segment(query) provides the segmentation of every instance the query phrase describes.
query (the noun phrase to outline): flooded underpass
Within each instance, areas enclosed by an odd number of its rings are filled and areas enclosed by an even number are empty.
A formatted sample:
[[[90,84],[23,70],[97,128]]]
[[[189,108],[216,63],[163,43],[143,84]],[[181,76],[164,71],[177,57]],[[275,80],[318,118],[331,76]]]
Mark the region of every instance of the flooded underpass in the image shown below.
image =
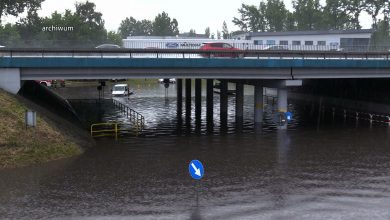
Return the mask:
[[[79,157],[31,167],[0,171],[0,217],[6,219],[216,219],[390,219],[390,127],[384,124],[371,124],[338,118],[332,119],[329,114],[318,117],[316,105],[314,113],[306,105],[290,100],[289,110],[293,112],[293,119],[287,131],[277,129],[275,119],[276,110],[271,100],[265,108],[262,132],[254,132],[253,117],[253,88],[246,88],[244,102],[244,124],[242,133],[235,131],[234,96],[229,96],[228,132],[221,132],[219,118],[219,95],[214,94],[214,126],[211,132],[207,130],[205,100],[202,101],[202,121],[198,130],[194,119],[187,125],[184,115],[182,125],[178,127],[176,91],[175,84],[169,86],[167,98],[162,84],[144,83],[135,87],[135,94],[124,98],[115,98],[145,116],[145,132],[141,137],[122,136],[116,141],[110,137],[97,139],[97,147],[88,149],[86,153]],[[59,94],[72,100],[97,98],[96,86],[57,88]],[[195,181],[188,175],[188,162],[194,159],[201,160],[205,167],[205,175],[201,181]],[[119,120],[125,118],[123,113],[106,105],[100,109],[98,115],[102,121]],[[90,115],[88,110],[97,110],[94,103],[86,111],[85,102],[81,109],[85,110],[84,118]],[[104,98],[110,97],[108,87]],[[196,117],[192,108],[192,118]]]

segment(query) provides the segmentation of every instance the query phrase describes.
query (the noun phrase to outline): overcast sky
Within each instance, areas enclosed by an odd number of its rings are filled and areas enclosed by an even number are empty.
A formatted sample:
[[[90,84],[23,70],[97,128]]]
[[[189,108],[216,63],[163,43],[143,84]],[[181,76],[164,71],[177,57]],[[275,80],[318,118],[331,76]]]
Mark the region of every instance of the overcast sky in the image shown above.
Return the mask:
[[[188,32],[191,28],[195,29],[197,33],[204,33],[205,28],[209,26],[212,33],[222,29],[222,23],[226,20],[229,31],[238,30],[238,27],[234,26],[232,22],[233,17],[239,17],[237,10],[243,3],[248,4],[259,5],[260,0],[89,0],[96,4],[96,10],[103,13],[103,17],[105,21],[105,25],[108,30],[117,30],[122,20],[131,16],[137,19],[146,19],[153,20],[155,16],[163,11],[167,12],[171,18],[176,18],[179,23],[179,28],[180,32]],[[72,0],[45,0],[42,5],[42,10],[39,12],[40,16],[48,16],[56,10],[61,13],[68,9],[74,10],[74,5],[76,1]],[[368,15],[363,15],[360,20],[363,28],[370,28],[371,20]],[[284,0],[287,8],[292,12],[292,0]],[[18,18],[11,17],[7,17],[4,22],[15,22]],[[84,2],[79,0],[78,2]]]

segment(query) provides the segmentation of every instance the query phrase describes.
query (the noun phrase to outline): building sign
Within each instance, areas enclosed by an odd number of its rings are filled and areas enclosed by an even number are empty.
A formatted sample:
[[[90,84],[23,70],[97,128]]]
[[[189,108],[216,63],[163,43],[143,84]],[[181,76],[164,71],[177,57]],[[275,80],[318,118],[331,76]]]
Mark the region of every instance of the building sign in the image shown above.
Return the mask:
[[[169,42],[164,45],[168,48],[176,48],[180,45],[177,43],[173,42]]]

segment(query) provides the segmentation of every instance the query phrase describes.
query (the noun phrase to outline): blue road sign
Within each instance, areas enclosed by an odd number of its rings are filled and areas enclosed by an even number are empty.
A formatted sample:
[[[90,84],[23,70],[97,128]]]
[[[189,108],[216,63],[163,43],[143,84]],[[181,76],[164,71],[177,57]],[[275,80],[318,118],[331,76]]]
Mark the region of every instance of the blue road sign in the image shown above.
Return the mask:
[[[294,115],[290,112],[286,112],[285,114],[287,121],[291,121],[293,116]]]
[[[204,175],[204,168],[202,164],[199,160],[192,160],[189,165],[189,172],[192,178],[198,180],[200,180]]]

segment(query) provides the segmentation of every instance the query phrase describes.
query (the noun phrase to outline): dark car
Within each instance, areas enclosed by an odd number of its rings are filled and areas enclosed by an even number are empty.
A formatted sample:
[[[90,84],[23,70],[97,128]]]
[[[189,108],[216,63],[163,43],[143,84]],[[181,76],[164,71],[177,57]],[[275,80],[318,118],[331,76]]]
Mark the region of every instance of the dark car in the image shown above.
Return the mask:
[[[95,48],[102,49],[111,49],[109,48],[113,49],[118,48],[122,48],[118,45],[112,44],[103,44],[98,46]]]
[[[201,53],[201,56],[204,57],[211,57],[209,58],[218,57],[229,57],[234,58],[243,57],[243,54],[237,53],[227,53],[230,51],[242,51],[238,48],[236,48],[231,45],[227,43],[219,42],[213,42],[211,43],[203,43],[203,44],[200,49],[200,50],[205,51],[210,51],[210,53]],[[218,53],[218,51],[223,51],[223,53]]]

